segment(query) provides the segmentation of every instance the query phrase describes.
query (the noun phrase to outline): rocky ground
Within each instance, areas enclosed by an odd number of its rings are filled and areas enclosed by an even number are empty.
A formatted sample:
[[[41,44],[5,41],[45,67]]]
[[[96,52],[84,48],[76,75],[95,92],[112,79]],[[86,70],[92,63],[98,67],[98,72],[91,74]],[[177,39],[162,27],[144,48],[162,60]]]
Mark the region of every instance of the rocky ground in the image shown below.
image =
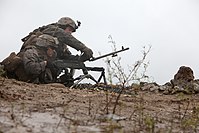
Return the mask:
[[[39,85],[22,82],[12,79],[7,79],[0,76],[0,133],[17,133],[21,132],[26,133],[39,133],[43,132],[50,133],[55,132],[60,133],[64,133],[68,132],[73,133],[79,132],[92,133],[114,133],[118,132],[122,133],[131,132],[139,132],[146,133],[150,132],[161,133],[188,133],[199,132],[199,95],[196,90],[187,93],[181,89],[172,92],[172,88],[181,88],[179,87],[172,87],[172,85],[168,83],[162,86],[152,83],[144,83],[141,85],[133,85],[125,89],[122,94],[118,96],[121,88],[117,86],[109,86],[108,91],[103,90],[103,86],[94,86],[90,85],[82,87],[70,89],[60,84],[53,84]]]

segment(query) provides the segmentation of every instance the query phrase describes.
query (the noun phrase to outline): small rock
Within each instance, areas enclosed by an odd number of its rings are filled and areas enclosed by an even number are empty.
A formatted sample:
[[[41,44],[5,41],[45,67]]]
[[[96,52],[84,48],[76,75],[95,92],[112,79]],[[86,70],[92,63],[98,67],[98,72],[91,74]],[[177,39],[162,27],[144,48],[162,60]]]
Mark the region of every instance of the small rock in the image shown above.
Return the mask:
[[[154,91],[159,89],[159,85],[158,85],[155,83],[148,83],[144,84],[141,88],[141,90],[146,91],[144,90]]]

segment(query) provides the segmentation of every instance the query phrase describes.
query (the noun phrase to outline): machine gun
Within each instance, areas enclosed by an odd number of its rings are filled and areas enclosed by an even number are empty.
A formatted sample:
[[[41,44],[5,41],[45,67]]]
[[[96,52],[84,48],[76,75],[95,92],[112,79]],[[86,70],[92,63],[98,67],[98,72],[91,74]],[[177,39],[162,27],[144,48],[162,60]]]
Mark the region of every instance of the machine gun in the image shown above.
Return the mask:
[[[87,67],[82,61],[78,60],[67,60],[63,59],[65,60],[55,60],[53,63],[54,67],[62,71],[63,70],[65,70],[65,74],[60,77],[62,83],[67,86],[71,86],[69,87],[72,88],[84,79],[87,78],[92,80],[96,83],[99,83],[103,77],[104,83],[105,84],[107,84],[105,74],[105,69],[102,67]],[[122,45],[122,49],[117,51],[112,52],[98,57],[94,57],[89,60],[89,61],[93,61],[109,56],[113,56],[111,57],[117,56],[117,53],[125,51],[129,49],[130,48],[124,48]],[[77,77],[78,78],[73,79],[73,73],[72,71],[76,69],[81,69],[83,73],[84,74]],[[99,77],[97,81],[93,76],[88,73],[88,71],[94,71],[101,72],[100,76]],[[68,72],[68,69],[70,69],[70,72]],[[76,81],[75,83],[73,82]],[[70,82],[72,83],[69,83]]]

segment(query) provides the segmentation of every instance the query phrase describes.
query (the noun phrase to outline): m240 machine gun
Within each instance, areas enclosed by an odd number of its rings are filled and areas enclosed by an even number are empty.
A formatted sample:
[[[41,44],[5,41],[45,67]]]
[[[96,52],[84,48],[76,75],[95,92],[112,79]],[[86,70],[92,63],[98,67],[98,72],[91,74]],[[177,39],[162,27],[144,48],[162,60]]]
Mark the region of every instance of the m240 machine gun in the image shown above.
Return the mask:
[[[65,60],[55,60],[53,63],[56,68],[62,71],[63,70],[67,71],[60,79],[61,79],[61,83],[62,83],[67,86],[71,86],[69,87],[72,88],[84,79],[86,79],[84,78],[90,79],[96,83],[99,83],[102,79],[103,77],[104,84],[107,84],[105,74],[105,69],[102,67],[87,67],[82,61],[78,60],[67,60],[63,59]],[[94,57],[89,60],[90,61],[94,61],[108,56],[112,56],[113,57],[118,55],[116,54],[125,51],[130,49],[128,48],[124,48],[122,45],[122,49],[117,51],[112,52],[98,57]],[[76,69],[81,69],[83,73],[83,75],[81,75],[75,78],[71,77],[73,76],[72,71]],[[92,71],[101,72],[101,73],[98,79],[96,80],[93,76],[88,73],[88,71]],[[68,68],[69,70],[70,68],[70,72],[68,72]],[[68,77],[67,75],[66,73],[68,73]],[[73,82],[76,81],[75,83]]]

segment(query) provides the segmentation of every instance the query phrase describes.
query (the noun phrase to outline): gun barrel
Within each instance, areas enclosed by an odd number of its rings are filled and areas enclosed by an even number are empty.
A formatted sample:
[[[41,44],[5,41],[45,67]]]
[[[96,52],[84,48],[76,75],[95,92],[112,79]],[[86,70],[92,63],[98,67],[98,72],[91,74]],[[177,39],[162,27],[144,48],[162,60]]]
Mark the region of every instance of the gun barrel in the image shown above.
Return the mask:
[[[113,56],[120,52],[122,52],[130,49],[128,48],[123,48],[122,46],[122,49],[117,51],[106,54],[98,57],[94,57],[89,60],[90,61],[94,61],[111,55]]]

